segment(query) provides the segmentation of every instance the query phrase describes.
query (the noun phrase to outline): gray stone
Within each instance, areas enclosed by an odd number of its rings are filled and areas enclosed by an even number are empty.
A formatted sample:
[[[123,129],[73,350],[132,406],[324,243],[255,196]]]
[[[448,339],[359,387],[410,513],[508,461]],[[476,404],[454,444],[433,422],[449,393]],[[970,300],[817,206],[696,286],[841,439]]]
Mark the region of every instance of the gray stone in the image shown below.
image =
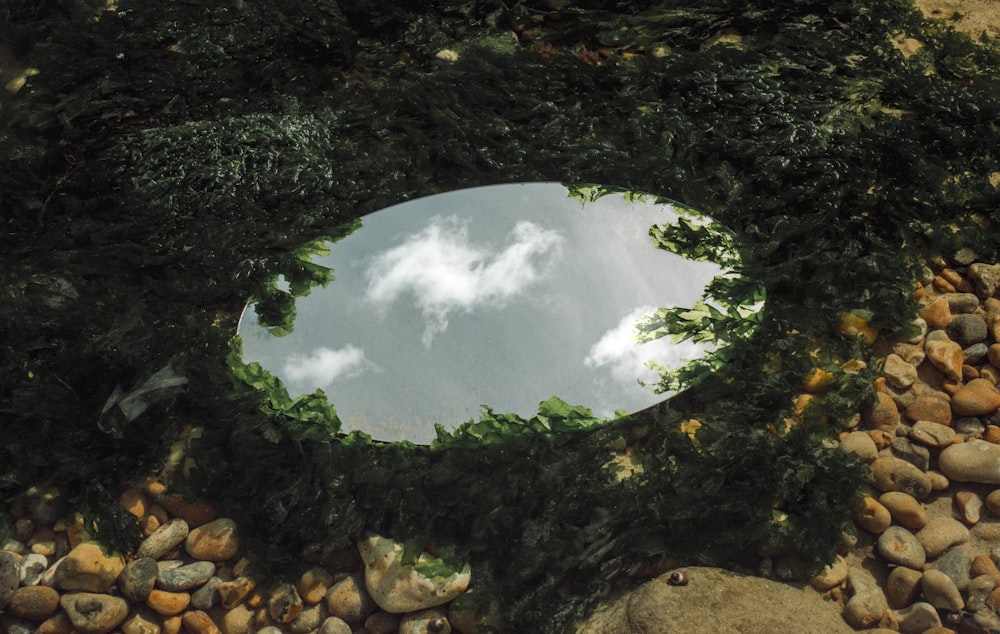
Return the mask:
[[[38,623],[5,615],[0,616],[0,631],[10,634],[33,634],[38,627]]]
[[[683,586],[668,585],[666,575],[650,581],[623,596],[606,601],[577,630],[578,634],[651,634],[667,632],[739,632],[743,634],[772,634],[776,632],[822,632],[826,634],[851,634],[852,630],[840,617],[837,609],[813,591],[804,591],[785,584],[714,568],[693,567],[685,569],[690,583]]]
[[[958,343],[964,348],[985,341],[987,337],[987,326],[982,317],[974,314],[959,314],[954,316],[947,328],[947,332],[950,338]]]
[[[980,302],[978,297],[972,293],[947,293],[943,295],[948,303],[952,313],[963,314],[968,314],[974,312],[979,306]]]
[[[983,299],[987,299],[995,295],[998,285],[1000,285],[1000,265],[980,263],[973,263],[968,268],[968,275],[974,282],[977,296]]]
[[[890,606],[897,609],[901,609],[912,604],[920,594],[920,580],[922,576],[922,572],[902,566],[896,566],[889,574],[886,582],[885,593]]]
[[[64,594],[60,599],[60,605],[66,613],[75,629],[83,634],[103,634],[111,631],[125,620],[128,614],[128,605],[124,599],[105,594],[80,592]]]
[[[960,592],[950,577],[941,571],[932,569],[925,571],[921,579],[921,584],[924,596],[928,603],[939,609],[953,611],[961,610],[965,604]]]
[[[13,554],[5,551],[0,551],[0,610],[7,606],[20,583],[20,564],[17,557]]]
[[[977,364],[983,361],[987,357],[988,351],[988,346],[982,342],[971,345],[963,350],[963,357],[966,363],[971,364]]]
[[[175,518],[162,525],[141,543],[136,553],[136,557],[149,557],[158,560],[184,542],[189,533],[189,526],[184,519]]]
[[[932,567],[948,575],[959,590],[964,592],[970,581],[970,569],[974,555],[967,545],[960,545],[950,549],[936,560]]]
[[[165,570],[161,570],[157,578],[157,586],[164,590],[175,592],[187,591],[202,585],[214,576],[216,569],[215,564],[209,561],[201,561]]]
[[[126,565],[118,580],[118,587],[124,597],[132,602],[144,602],[155,586],[158,572],[157,562],[153,559],[148,557],[144,557],[130,561]]]
[[[909,433],[910,439],[930,447],[940,448],[952,445],[957,435],[953,428],[933,422],[925,421],[916,421]]]
[[[324,620],[319,630],[319,634],[352,634],[352,628],[347,622],[337,617],[333,617],[331,616]]]
[[[902,526],[889,526],[879,537],[877,544],[877,551],[882,558],[892,563],[917,570],[921,569],[926,561],[925,549],[916,537]]]
[[[26,492],[26,499],[28,511],[36,523],[47,526],[54,524],[62,515],[65,511],[65,500],[57,489],[41,489],[37,487],[30,487]]]
[[[911,464],[924,473],[929,469],[930,459],[930,452],[928,448],[907,438],[902,436],[898,436],[891,441],[890,448],[894,456]]]
[[[968,528],[959,521],[950,517],[936,517],[931,519],[925,527],[916,533],[916,537],[924,548],[927,557],[936,558],[953,546],[959,544],[967,542],[970,536]]]
[[[940,618],[934,606],[926,602],[917,602],[905,608],[894,611],[895,619],[899,627],[899,631],[908,634],[922,634],[928,630],[942,625]]]
[[[219,577],[213,576],[202,586],[192,593],[191,604],[195,609],[206,611],[219,604],[221,599],[218,590],[218,586],[224,581]]]
[[[954,421],[954,427],[957,434],[967,439],[971,437],[979,437],[985,432],[985,426],[978,417],[961,417]]]

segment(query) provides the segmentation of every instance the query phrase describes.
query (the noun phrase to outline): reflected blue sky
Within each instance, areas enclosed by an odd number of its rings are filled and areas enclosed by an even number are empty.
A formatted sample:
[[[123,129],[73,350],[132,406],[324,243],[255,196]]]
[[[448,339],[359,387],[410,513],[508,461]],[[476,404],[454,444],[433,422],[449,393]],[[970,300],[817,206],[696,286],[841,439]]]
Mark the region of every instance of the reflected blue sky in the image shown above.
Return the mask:
[[[648,235],[650,225],[674,223],[677,215],[669,205],[626,201],[622,195],[609,195],[583,205],[557,183],[534,183],[484,187],[442,194],[404,203],[364,217],[359,230],[332,246],[330,255],[313,260],[334,270],[334,282],[298,300],[293,333],[275,338],[258,325],[252,305],[240,323],[245,362],[257,361],[283,381],[292,396],[324,390],[347,430],[360,429],[381,440],[431,441],[435,422],[449,429],[479,415],[480,405],[529,417],[535,414],[539,403],[555,395],[574,405],[588,406],[598,416],[611,417],[615,410],[637,411],[665,399],[639,381],[655,383],[658,375],[644,365],[648,360],[672,367],[703,354],[704,348],[690,342],[672,344],[667,338],[639,345],[635,339],[634,322],[659,307],[693,306],[713,277],[722,272],[716,264],[692,261],[656,248]]]

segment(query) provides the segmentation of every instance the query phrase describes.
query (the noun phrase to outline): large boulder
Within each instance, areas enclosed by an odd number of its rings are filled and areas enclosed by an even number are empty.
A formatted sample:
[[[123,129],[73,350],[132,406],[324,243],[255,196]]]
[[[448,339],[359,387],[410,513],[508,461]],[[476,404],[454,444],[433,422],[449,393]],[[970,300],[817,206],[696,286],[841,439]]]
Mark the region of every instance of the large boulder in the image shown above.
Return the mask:
[[[668,585],[669,574],[659,577],[624,595],[608,601],[597,609],[577,630],[578,634],[661,634],[665,632],[711,632],[715,634],[850,634],[855,631],[843,621],[838,610],[807,586],[802,588],[710,567],[693,567],[684,569],[688,579],[687,585]]]

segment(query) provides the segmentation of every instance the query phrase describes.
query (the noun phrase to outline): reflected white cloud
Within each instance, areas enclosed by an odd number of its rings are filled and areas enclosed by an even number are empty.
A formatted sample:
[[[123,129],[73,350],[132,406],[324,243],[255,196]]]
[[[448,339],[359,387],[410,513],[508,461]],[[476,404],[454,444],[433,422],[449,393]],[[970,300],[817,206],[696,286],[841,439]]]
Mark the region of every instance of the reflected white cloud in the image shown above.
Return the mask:
[[[335,382],[356,377],[367,371],[379,371],[378,366],[366,358],[364,350],[349,344],[339,349],[319,347],[307,355],[294,355],[283,365],[283,374],[289,382],[304,383],[318,387],[326,387]]]
[[[422,339],[424,346],[429,347],[435,335],[447,329],[449,314],[457,311],[470,312],[481,306],[499,307],[543,276],[549,266],[561,253],[562,238],[556,231],[547,229],[529,221],[518,221],[507,237],[506,244],[498,253],[471,243],[468,232],[468,220],[452,216],[446,218],[434,217],[424,229],[401,244],[378,255],[367,273],[367,299],[383,310],[403,295],[410,294],[425,320],[425,329]]]
[[[620,320],[616,326],[605,331],[601,337],[590,349],[584,361],[585,365],[592,368],[607,367],[615,379],[624,384],[634,384],[638,381],[645,383],[656,383],[659,379],[659,373],[647,366],[648,361],[671,368],[679,367],[689,360],[701,357],[709,346],[689,341],[674,344],[668,336],[644,343],[639,343],[636,325],[639,320],[654,313],[657,309],[651,306],[641,306],[635,308]]]

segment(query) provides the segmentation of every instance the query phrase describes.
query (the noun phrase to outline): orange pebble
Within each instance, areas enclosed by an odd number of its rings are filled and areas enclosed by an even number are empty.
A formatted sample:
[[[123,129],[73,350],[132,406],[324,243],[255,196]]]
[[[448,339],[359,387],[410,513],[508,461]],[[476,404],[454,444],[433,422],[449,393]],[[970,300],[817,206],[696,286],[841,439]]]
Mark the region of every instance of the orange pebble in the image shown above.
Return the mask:
[[[1000,427],[993,425],[988,425],[985,430],[982,436],[982,439],[994,444],[1000,444]]]
[[[119,505],[131,514],[137,518],[143,518],[147,514],[149,503],[147,496],[138,488],[130,488],[122,493],[119,499]]]
[[[939,291],[945,293],[952,293],[957,292],[955,288],[947,279],[940,275],[939,275],[934,278],[933,283],[934,288]]]

